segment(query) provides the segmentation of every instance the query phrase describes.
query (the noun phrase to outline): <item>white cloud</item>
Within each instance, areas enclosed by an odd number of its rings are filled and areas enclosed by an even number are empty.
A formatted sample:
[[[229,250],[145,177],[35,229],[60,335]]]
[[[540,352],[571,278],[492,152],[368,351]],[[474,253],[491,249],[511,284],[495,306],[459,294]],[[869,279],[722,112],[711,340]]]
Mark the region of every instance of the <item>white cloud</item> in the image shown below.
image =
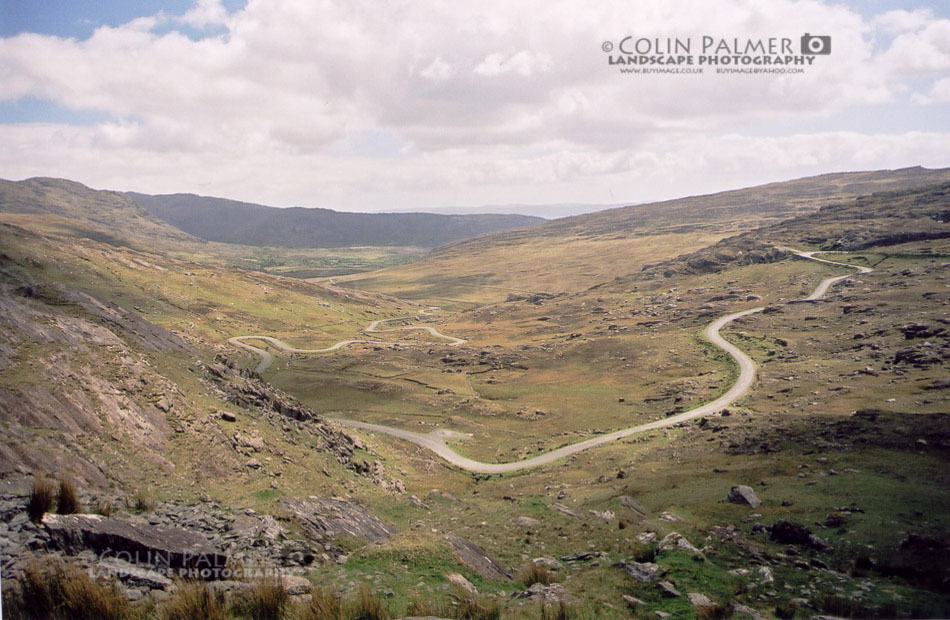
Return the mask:
[[[224,24],[228,15],[220,0],[197,0],[194,7],[189,10],[180,18],[180,22],[199,28],[215,25]]]
[[[576,0],[489,0],[479,5],[421,0],[409,3],[357,3],[347,0],[250,0],[245,9],[228,15],[219,0],[199,0],[183,17],[152,16],[118,27],[101,27],[85,42],[30,34],[0,40],[0,99],[42,98],[69,109],[104,111],[115,119],[95,126],[0,125],[0,175],[57,174],[101,186],[157,191],[199,191],[275,203],[384,208],[439,203],[590,201],[609,183],[618,197],[637,191],[658,198],[685,169],[694,181],[678,184],[682,192],[720,189],[723,182],[756,182],[834,169],[917,164],[945,165],[936,131],[892,134],[872,126],[863,134],[803,134],[782,128],[871,104],[946,103],[948,87],[941,75],[950,69],[950,20],[935,20],[928,11],[891,11],[869,21],[841,6],[810,0],[634,3],[622,0],[583,4]],[[800,75],[669,75],[631,76],[609,66],[600,44],[626,37],[789,37],[795,49],[803,32],[832,36],[832,51]],[[376,158],[353,155],[352,136],[387,135],[404,147]],[[198,28],[220,26],[215,35],[197,41],[175,31],[156,35],[155,26],[177,23]],[[773,137],[742,137],[752,127],[772,127]],[[873,38],[883,32],[894,40],[876,52]]]
[[[512,54],[496,52],[488,55],[475,67],[474,73],[485,76],[494,76],[509,73],[514,73],[526,77],[535,73],[549,70],[552,65],[551,56],[545,53],[533,52],[529,50],[521,50]]]
[[[898,34],[918,30],[934,20],[934,16],[932,11],[928,9],[918,9],[910,11],[900,9],[898,10],[892,10],[875,17],[870,24],[872,28],[886,34]]]
[[[926,94],[922,93],[915,93],[912,97],[913,103],[921,105],[944,104],[950,104],[950,77],[937,80]]]

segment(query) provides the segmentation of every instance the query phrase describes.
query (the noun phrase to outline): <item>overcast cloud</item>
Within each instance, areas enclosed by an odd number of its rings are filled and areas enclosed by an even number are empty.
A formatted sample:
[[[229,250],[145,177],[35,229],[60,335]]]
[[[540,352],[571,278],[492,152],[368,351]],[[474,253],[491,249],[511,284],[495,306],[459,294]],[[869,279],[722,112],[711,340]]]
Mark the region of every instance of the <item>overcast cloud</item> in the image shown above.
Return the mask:
[[[17,179],[39,175],[71,178],[95,187],[161,193],[186,191],[285,206],[294,204],[364,211],[494,203],[630,202],[686,195],[839,170],[950,165],[950,21],[923,7],[871,15],[816,0],[635,2],[630,0],[450,3],[437,1],[380,2],[376,0],[250,0],[245,8],[230,13],[216,0],[199,0],[187,13],[147,15],[117,27],[99,27],[86,41],[24,32],[0,41],[0,102],[50,102],[67,113],[39,122],[11,122],[0,113],[0,177]],[[819,57],[802,75],[718,75],[708,67],[703,75],[622,75],[600,46],[626,37],[789,37],[796,45],[805,32],[832,37],[832,54]]]

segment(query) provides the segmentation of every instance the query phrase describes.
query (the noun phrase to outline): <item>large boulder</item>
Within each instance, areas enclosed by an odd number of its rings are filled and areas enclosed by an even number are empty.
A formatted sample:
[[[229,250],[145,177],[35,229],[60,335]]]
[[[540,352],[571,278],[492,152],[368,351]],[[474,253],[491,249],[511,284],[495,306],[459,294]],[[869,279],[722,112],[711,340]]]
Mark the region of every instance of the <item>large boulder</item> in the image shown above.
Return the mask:
[[[218,578],[227,565],[228,556],[214,548],[205,537],[195,532],[175,527],[150,525],[144,522],[129,521],[89,514],[67,515],[45,514],[42,523],[55,547],[69,554],[77,554],[85,550],[91,550],[104,557],[114,557],[130,563],[177,571],[183,576],[210,579]]]
[[[762,503],[751,487],[743,485],[738,485],[731,488],[727,497],[728,501],[735,504],[740,504],[747,505],[753,508],[757,507]]]

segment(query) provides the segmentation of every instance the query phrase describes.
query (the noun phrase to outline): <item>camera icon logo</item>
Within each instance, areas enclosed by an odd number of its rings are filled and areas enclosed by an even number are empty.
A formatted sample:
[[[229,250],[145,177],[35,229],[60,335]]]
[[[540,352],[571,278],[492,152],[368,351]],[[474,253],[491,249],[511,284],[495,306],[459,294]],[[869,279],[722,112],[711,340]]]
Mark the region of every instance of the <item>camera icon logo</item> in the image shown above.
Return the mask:
[[[801,53],[809,55],[826,55],[831,53],[831,36],[815,36],[805,33],[801,38]]]

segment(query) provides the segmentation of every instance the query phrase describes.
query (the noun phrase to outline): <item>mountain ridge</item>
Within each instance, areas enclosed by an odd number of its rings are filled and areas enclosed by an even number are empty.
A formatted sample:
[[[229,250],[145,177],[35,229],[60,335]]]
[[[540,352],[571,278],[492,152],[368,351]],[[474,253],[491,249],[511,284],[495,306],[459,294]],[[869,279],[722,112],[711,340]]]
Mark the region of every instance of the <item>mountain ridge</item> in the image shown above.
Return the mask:
[[[543,222],[543,218],[512,214],[489,214],[455,215],[423,213],[362,213],[344,212],[323,208],[298,207],[280,208],[221,198],[188,194],[151,195],[126,191],[125,196],[158,218],[183,231],[206,240],[247,245],[301,248],[367,246],[411,246],[433,248],[458,240],[500,230],[530,226]]]

